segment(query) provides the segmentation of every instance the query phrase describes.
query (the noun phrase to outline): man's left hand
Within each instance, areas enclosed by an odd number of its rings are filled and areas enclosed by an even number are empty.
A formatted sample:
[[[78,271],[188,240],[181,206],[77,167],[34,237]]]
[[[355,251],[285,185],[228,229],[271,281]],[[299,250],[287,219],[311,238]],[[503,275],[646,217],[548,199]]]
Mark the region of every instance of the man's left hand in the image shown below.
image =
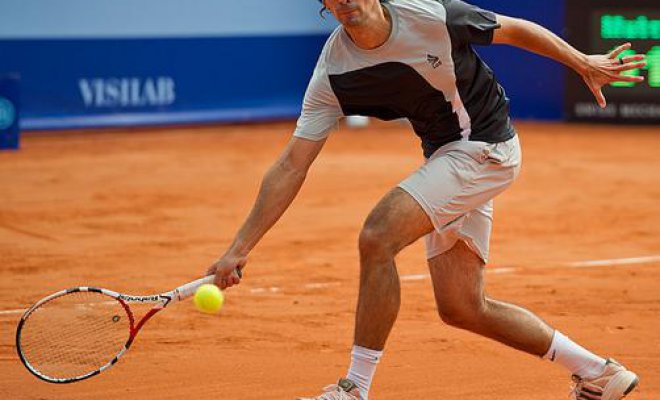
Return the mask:
[[[594,95],[601,108],[606,108],[606,100],[602,92],[602,87],[615,82],[642,82],[645,78],[641,76],[635,76],[622,74],[623,72],[645,67],[646,64],[644,55],[632,55],[618,58],[621,53],[631,48],[631,44],[627,43],[618,47],[608,54],[602,55],[589,55],[586,59],[587,65],[582,75],[585,82]]]

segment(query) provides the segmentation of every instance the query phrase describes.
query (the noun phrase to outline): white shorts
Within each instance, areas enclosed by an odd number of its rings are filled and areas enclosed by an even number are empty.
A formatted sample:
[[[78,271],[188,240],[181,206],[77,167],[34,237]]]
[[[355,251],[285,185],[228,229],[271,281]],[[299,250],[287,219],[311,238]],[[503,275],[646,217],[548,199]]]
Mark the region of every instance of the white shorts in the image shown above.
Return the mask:
[[[508,141],[494,144],[474,141],[456,141],[441,147],[416,171],[400,183],[399,187],[409,193],[422,207],[433,223],[435,230],[425,237],[428,260],[451,249],[459,239],[464,240],[467,244],[484,262],[488,261],[490,236],[492,228],[493,204],[492,199],[511,185],[520,171],[521,159],[520,146],[517,135]]]

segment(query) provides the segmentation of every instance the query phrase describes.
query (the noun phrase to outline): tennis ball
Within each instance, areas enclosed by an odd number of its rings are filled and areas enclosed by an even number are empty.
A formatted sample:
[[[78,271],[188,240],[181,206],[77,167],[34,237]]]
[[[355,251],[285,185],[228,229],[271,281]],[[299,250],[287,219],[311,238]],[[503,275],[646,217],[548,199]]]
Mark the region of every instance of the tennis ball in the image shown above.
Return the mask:
[[[199,311],[210,314],[217,313],[221,308],[224,302],[224,296],[221,290],[215,284],[204,284],[197,289],[193,298],[194,304]]]

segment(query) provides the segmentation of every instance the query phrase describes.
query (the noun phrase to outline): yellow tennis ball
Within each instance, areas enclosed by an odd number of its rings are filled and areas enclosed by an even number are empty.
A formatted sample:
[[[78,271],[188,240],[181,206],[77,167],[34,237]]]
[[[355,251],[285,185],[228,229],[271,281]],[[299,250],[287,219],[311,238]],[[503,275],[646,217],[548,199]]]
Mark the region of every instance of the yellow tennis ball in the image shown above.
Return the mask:
[[[197,289],[193,298],[194,303],[197,309],[202,312],[212,314],[217,313],[221,308],[224,302],[224,296],[221,290],[215,284],[204,284]]]

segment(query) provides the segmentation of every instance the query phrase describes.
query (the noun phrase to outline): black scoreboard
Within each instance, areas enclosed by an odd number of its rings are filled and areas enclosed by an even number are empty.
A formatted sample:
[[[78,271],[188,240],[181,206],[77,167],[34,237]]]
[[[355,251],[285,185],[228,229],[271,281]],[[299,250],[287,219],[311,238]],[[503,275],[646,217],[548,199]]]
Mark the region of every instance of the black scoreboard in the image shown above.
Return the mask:
[[[628,42],[632,43],[632,48],[623,55],[646,54],[647,67],[627,73],[645,76],[645,81],[640,83],[618,83],[602,88],[609,105],[604,109],[600,108],[591,93],[578,75],[570,71],[566,79],[565,98],[565,111],[569,120],[578,121],[596,121],[618,123],[637,123],[660,124],[660,0],[567,0],[566,5],[566,35],[569,42],[580,50],[589,54],[607,53],[619,45]]]

